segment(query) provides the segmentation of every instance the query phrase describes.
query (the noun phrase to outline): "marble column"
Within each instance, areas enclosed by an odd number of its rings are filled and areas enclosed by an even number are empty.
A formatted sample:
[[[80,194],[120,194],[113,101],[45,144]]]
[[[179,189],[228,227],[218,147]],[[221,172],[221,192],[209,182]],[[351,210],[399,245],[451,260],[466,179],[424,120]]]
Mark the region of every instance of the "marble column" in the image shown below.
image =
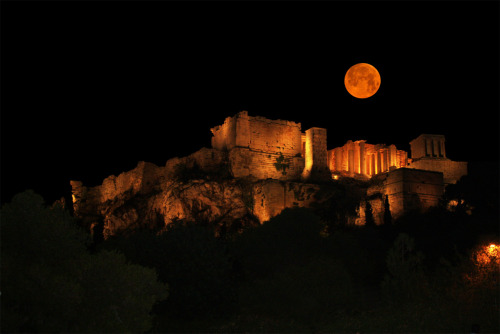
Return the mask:
[[[348,151],[348,171],[351,176],[353,175],[355,171],[354,158],[354,150],[350,149]]]
[[[377,150],[376,157],[376,174],[378,174],[382,172],[382,163],[381,154],[380,150]]]
[[[442,157],[445,158],[446,158],[445,145],[445,141],[443,138],[440,142],[441,152]]]
[[[366,169],[366,163],[365,148],[365,144],[364,142],[360,142],[359,144],[360,148],[360,173],[363,174],[367,174]]]

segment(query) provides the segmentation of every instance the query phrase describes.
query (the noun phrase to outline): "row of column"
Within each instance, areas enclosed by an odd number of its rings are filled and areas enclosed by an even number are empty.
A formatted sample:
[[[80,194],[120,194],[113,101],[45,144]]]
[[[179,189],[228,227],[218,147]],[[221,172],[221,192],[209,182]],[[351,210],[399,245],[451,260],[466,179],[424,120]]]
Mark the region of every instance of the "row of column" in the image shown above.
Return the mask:
[[[445,150],[445,145],[444,141],[445,140],[425,138],[425,154],[426,156],[439,157],[446,157]]]
[[[395,145],[389,145],[391,146],[367,144],[363,141],[357,141],[355,142],[349,141],[342,147],[336,148],[328,152],[328,163],[331,170],[341,172],[347,172],[352,175],[355,174],[373,175],[389,171],[391,167],[399,168],[407,165],[407,152],[396,149]]]

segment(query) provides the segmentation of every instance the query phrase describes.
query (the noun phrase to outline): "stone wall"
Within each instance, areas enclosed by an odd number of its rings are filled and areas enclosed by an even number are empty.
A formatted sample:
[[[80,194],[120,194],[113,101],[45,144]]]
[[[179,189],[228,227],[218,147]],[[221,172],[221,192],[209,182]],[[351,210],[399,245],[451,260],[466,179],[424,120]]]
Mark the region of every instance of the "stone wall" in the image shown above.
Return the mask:
[[[292,156],[274,153],[266,153],[259,151],[254,151],[250,149],[236,147],[229,152],[229,165],[232,176],[237,178],[250,176],[259,179],[265,179],[270,178],[280,180],[299,180],[304,167],[304,158],[297,156]]]
[[[385,193],[389,196],[389,200],[392,216],[396,218],[405,212],[413,210],[418,210],[425,211],[430,208],[438,205],[441,198],[444,192],[443,178],[442,173],[424,170],[401,168],[388,173],[385,185]]]
[[[101,201],[102,202],[115,199],[116,196],[130,191],[133,194],[142,194],[149,193],[157,183],[159,179],[159,175],[162,171],[162,169],[154,164],[141,161],[136,168],[130,171],[122,173],[116,177],[117,176],[112,175],[103,180],[100,191]]]
[[[452,160],[445,158],[440,159],[432,158],[423,158],[415,161],[412,161],[408,167],[417,169],[441,172],[443,173],[444,183],[447,184],[454,184],[463,176],[467,175],[468,171],[468,166],[467,162],[452,161]]]
[[[301,134],[301,124],[285,120],[271,120],[263,117],[255,116],[257,117],[248,116],[248,112],[243,111],[232,117],[226,118],[224,124],[211,129],[213,134],[212,141],[212,147],[218,150],[230,150],[235,147],[242,147],[249,148],[254,151],[259,151],[269,153],[281,153],[285,155],[296,156],[300,156],[302,147]]]
[[[212,148],[216,149],[220,151],[227,151],[231,149],[236,146],[236,132],[237,116],[233,117],[227,117],[222,125],[217,126],[211,129],[213,136],[211,139]]]
[[[146,162],[139,162],[136,168],[116,176],[112,175],[103,180],[102,184],[94,187],[86,187],[79,181],[70,181],[72,188],[73,205],[75,216],[83,218],[83,224],[92,231],[93,227],[103,221],[105,231],[113,230],[121,225],[114,215],[109,213],[113,211],[112,207],[122,207],[128,202],[134,198],[146,197],[158,190],[165,177],[164,173],[165,169],[154,164]],[[135,208],[122,213],[126,221],[137,221],[139,217]]]
[[[444,183],[447,184],[454,184],[463,176],[468,175],[467,162],[461,162],[453,161],[446,157],[445,142],[445,138],[443,135],[423,134],[410,142],[411,148],[411,162],[408,167],[412,168],[439,172],[443,173]]]
[[[253,188],[253,192],[254,204],[253,213],[262,224],[277,215],[285,208],[298,207],[309,207],[315,200],[314,195],[319,189],[319,185],[290,182],[282,182],[270,179],[261,181],[255,184]]]
[[[391,216],[395,219],[399,218],[403,213],[414,210],[419,211],[425,211],[432,207],[437,206],[444,192],[443,173],[406,168],[401,168],[375,176],[372,180],[372,184],[367,191],[367,197],[372,208],[372,213],[376,224],[382,224],[384,215],[385,205],[385,201],[389,200],[389,208],[391,212]],[[365,204],[361,202],[360,211],[360,219],[355,223],[360,224],[364,224],[365,212]]]
[[[188,168],[192,168],[197,167],[202,171],[206,173],[213,173],[218,171],[222,168],[227,164],[227,160],[228,154],[226,151],[221,151],[214,149],[207,148],[203,148],[188,156],[180,158],[177,157],[169,159],[166,163],[165,168],[165,173],[164,173],[167,178],[173,178],[176,171],[176,166],[183,164]]]

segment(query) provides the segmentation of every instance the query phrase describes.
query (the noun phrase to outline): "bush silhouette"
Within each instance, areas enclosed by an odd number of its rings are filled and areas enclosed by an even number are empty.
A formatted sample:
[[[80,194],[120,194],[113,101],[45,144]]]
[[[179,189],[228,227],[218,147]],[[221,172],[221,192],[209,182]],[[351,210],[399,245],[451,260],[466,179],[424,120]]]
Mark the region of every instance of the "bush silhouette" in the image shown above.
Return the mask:
[[[97,331],[138,332],[149,330],[152,326],[151,309],[156,302],[167,297],[167,286],[158,282],[154,270],[128,264],[123,255],[113,252],[90,254],[87,250],[89,236],[78,228],[73,218],[59,206],[50,209],[44,205],[42,197],[30,190],[15,196],[11,203],[5,204],[1,209],[2,292],[1,307],[3,332],[93,332]]]

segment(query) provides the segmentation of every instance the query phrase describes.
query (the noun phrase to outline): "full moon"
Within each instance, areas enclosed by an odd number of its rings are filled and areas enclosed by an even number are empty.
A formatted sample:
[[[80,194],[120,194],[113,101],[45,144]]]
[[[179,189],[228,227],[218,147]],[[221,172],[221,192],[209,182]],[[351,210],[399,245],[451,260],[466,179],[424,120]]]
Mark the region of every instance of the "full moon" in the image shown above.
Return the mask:
[[[374,95],[378,90],[380,86],[381,80],[380,74],[375,67],[369,64],[365,63],[359,63],[349,68],[345,76],[345,86],[348,92],[353,96],[361,99],[368,98]]]

